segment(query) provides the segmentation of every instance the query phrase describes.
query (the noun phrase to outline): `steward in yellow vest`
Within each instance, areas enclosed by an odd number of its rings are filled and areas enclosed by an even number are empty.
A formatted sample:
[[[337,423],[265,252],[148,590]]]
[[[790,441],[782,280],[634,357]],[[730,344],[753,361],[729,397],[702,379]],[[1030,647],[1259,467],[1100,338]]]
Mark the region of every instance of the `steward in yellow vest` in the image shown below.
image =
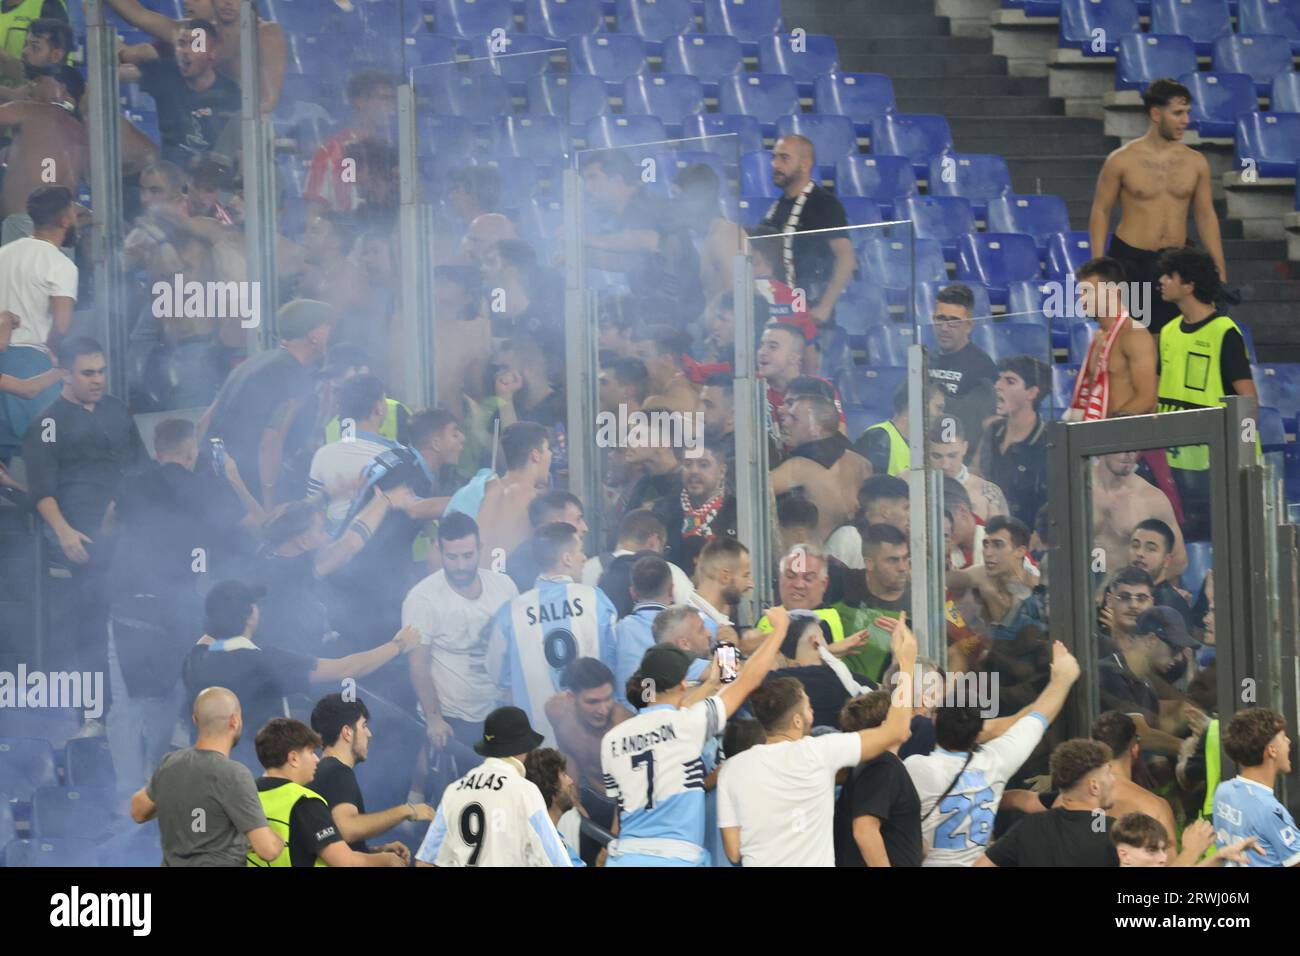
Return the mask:
[[[45,17],[69,20],[64,0],[22,0],[12,7],[8,2],[0,4],[0,49],[16,59],[21,59],[28,28],[33,21]]]

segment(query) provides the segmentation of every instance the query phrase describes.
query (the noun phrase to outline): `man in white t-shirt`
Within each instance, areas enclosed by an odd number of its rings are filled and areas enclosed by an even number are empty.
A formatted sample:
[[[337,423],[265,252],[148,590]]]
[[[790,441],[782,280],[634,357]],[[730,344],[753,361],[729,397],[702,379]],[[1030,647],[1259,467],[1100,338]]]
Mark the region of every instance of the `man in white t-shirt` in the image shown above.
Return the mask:
[[[76,221],[72,191],[62,186],[45,186],[34,190],[27,200],[27,211],[34,223],[33,235],[0,245],[0,310],[17,316],[7,349],[0,353],[0,374],[24,380],[41,374],[53,367],[48,352],[70,331],[78,287],[78,268],[60,249]],[[35,397],[27,400],[10,393],[0,393],[0,459],[17,453],[29,422],[57,396],[57,387],[53,386]]]
[[[379,431],[388,413],[383,383],[374,375],[362,373],[348,379],[338,388],[338,405],[340,425],[340,440],[323,445],[314,454],[310,466],[307,490],[307,499],[325,499],[327,526],[333,532],[346,517],[352,502],[363,483],[363,472],[376,456],[393,446],[394,442],[380,435]]]
[[[922,833],[927,851],[922,866],[973,866],[990,844],[994,818],[1007,783],[1035,749],[1047,728],[1059,713],[1079,672],[1079,664],[1060,641],[1055,641],[1049,683],[1036,700],[1022,711],[1007,732],[984,743],[985,721],[978,706],[940,706],[935,717],[936,748],[928,755],[912,755],[903,762],[921,799]]]
[[[470,747],[483,732],[483,721],[498,703],[499,691],[487,672],[486,661],[490,621],[500,607],[517,597],[517,589],[506,574],[479,568],[480,544],[477,524],[465,514],[455,511],[439,522],[437,544],[443,567],[412,588],[402,605],[402,623],[419,629],[423,640],[410,656],[410,674],[425,718],[429,742],[442,749],[452,737]]]
[[[834,866],[833,823],[836,772],[874,758],[908,739],[912,708],[911,682],[917,654],[916,640],[903,618],[878,618],[874,625],[892,633],[892,652],[900,667],[900,677],[888,717],[879,727],[854,733],[837,733],[809,736],[814,721],[811,705],[802,684],[794,678],[777,678],[750,695],[750,707],[767,733],[766,743],[747,750],[724,762],[718,780],[718,823],[727,857],[746,866]]]

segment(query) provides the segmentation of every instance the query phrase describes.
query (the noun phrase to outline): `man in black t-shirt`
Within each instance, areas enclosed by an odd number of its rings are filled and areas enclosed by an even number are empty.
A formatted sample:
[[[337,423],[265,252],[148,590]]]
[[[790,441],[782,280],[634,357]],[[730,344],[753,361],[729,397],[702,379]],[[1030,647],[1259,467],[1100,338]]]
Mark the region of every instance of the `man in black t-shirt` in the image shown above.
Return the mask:
[[[218,150],[232,158],[238,149],[241,94],[238,85],[215,72],[217,27],[207,20],[190,19],[178,28],[172,55],[140,63],[140,89],[153,97],[157,106],[164,158],[185,167],[192,158]]]
[[[994,382],[998,376],[997,367],[989,355],[970,341],[974,325],[975,298],[971,288],[961,283],[953,283],[940,290],[936,296],[933,319],[934,336],[939,348],[930,354],[929,373],[931,378],[940,381],[949,392],[944,410],[961,419],[966,435],[981,436],[984,421],[994,413]],[[970,449],[972,456],[978,449]]]
[[[895,746],[880,756],[853,769],[836,802],[834,825],[836,866],[920,867],[924,855],[919,796]],[[890,704],[889,691],[881,689],[855,698],[846,704],[840,716],[840,728],[846,732],[856,732],[880,726],[888,713]]]
[[[1052,787],[1060,791],[1060,805],[1049,811],[1027,815],[991,847],[974,865],[1004,867],[1107,867],[1119,865],[1118,854],[1108,832],[1116,821],[1104,813],[1111,807],[1114,782],[1110,749],[1104,744],[1084,738],[1063,742],[1053,753],[1050,760]]]
[[[1130,539],[1129,551],[1130,563],[1150,574],[1155,586],[1152,591],[1154,605],[1173,608],[1182,618],[1189,631],[1199,631],[1200,620],[1191,607],[1191,596],[1175,587],[1169,573],[1176,537],[1169,525],[1158,518],[1147,518],[1135,526]]]
[[[1027,355],[1018,355],[1002,359],[997,365],[998,377],[994,385],[996,419],[987,427],[979,444],[978,473],[1003,491],[1011,515],[1031,527],[1047,499],[1047,431],[1039,411],[1049,386],[1049,371],[1042,361]]]
[[[341,693],[333,693],[318,701],[311,715],[312,728],[320,735],[324,750],[310,788],[327,802],[339,833],[352,849],[360,853],[393,851],[409,865],[409,849],[397,840],[371,850],[365,840],[381,835],[406,820],[433,821],[436,809],[424,803],[408,803],[375,813],[367,813],[362,792],[355,773],[355,766],[367,759],[369,743],[373,735],[369,726],[370,712],[359,696],[346,701]]]
[[[778,140],[773,149],[773,183],[783,191],[761,223],[780,232],[805,233],[818,230],[847,228],[847,219],[843,206],[835,196],[813,181],[812,176],[816,161],[814,144],[801,135],[789,135]],[[855,258],[849,234],[819,233],[780,241],[780,275],[791,288],[804,290],[809,316],[818,326],[833,324],[835,304],[855,272]]]

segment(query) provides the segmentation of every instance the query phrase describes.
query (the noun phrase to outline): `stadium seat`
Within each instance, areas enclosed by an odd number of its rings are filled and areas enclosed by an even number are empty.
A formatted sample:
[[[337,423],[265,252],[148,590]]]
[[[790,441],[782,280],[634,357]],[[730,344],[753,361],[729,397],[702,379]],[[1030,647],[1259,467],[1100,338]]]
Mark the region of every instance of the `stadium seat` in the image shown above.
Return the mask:
[[[975,231],[975,222],[971,202],[961,197],[933,196],[907,196],[896,205],[896,213],[900,219],[909,219],[913,221],[914,234],[919,238],[938,239],[942,245],[944,254],[948,261],[955,261],[958,241],[962,236]]]
[[[1300,6],[1291,0],[1239,0],[1238,9],[1238,32],[1244,34],[1266,34],[1285,36],[1291,44],[1293,51],[1300,53]]]
[[[1227,0],[1152,0],[1150,32],[1154,34],[1176,34],[1186,36],[1193,41],[1198,55],[1209,55],[1215,40],[1232,34],[1231,17]]]
[[[839,196],[840,201],[845,211],[846,219],[850,226],[870,225],[884,221],[880,205],[873,200],[861,197]]]
[[[1011,190],[1010,172],[1005,161],[1000,155],[983,154],[947,153],[930,159],[928,177],[928,194],[934,196],[961,196],[971,201],[977,219],[984,219],[987,215],[988,205],[991,200]]]
[[[1190,90],[1193,96],[1190,123],[1202,137],[1230,137],[1234,135],[1238,113],[1258,111],[1258,100],[1252,78],[1248,74],[1193,72],[1181,74],[1177,79]],[[1277,109],[1277,101],[1274,97],[1271,108]]]
[[[740,190],[742,195],[767,197],[775,199],[781,195],[781,190],[774,184],[772,176],[772,152],[765,150],[743,153],[740,159]]]
[[[68,838],[83,839],[99,842],[110,836],[114,825],[121,817],[114,811],[115,797],[112,789],[77,788],[53,786],[39,788],[34,794],[32,808],[32,832],[34,837],[63,839]]]
[[[835,73],[818,77],[814,84],[814,102],[816,112],[850,116],[855,124],[858,133],[869,138],[873,135],[872,126],[874,120],[886,113],[894,111],[896,106],[892,80],[886,74],[870,73]]]
[[[1052,386],[1051,403],[1054,413],[1052,417],[1056,420],[1068,408],[1073,392],[1074,383],[1080,366],[1069,364],[1055,364],[1051,367],[1052,379]]]
[[[725,77],[720,81],[719,98],[719,112],[731,114],[745,114],[756,117],[764,126],[773,129],[779,118],[800,111],[799,96],[795,81],[791,77],[778,74],[752,73],[741,73]]]
[[[287,35],[301,35],[312,34],[341,29],[358,29],[361,25],[359,16],[348,16],[336,8],[324,12],[310,0],[277,0],[273,12],[275,22],[279,23]],[[183,12],[178,17],[173,6],[172,10],[160,9],[156,11],[177,19],[183,19]],[[74,1],[64,4],[70,14],[73,8],[80,8],[82,4]],[[162,5],[147,2],[142,4],[151,10]],[[127,31],[119,28],[124,37]]]
[[[891,215],[896,215],[895,206],[898,200],[917,193],[917,184],[911,163],[905,156],[878,155],[855,155],[839,160],[836,170],[836,192],[841,198],[850,196],[871,199],[881,204],[883,209]]]
[[[757,119],[751,116],[710,113],[687,117],[683,125],[683,135],[685,139],[698,141],[698,148],[717,152],[725,158],[729,165],[737,165],[741,154],[763,149],[761,125]]]
[[[758,225],[765,217],[768,210],[772,205],[773,199],[766,196],[742,196],[737,203],[737,213],[739,223],[746,228],[751,228]]]
[[[911,324],[891,321],[874,325],[867,330],[865,339],[868,361],[870,365],[907,366],[907,349],[916,342],[914,328]]]
[[[7,795],[0,791],[0,846],[5,846],[16,837],[16,827],[13,812],[13,807]]]
[[[645,43],[640,37],[615,34],[607,35],[574,37],[568,43],[571,72],[598,76],[614,89],[621,93],[621,85],[629,78],[647,70]]]
[[[792,76],[800,87],[801,93],[812,94],[815,81],[820,77],[835,73],[839,64],[837,47],[834,38],[825,35],[811,34],[792,35],[783,33],[761,38],[758,42],[760,71],[768,73],[782,73]]]
[[[1300,154],[1300,113],[1256,113],[1242,113],[1237,120],[1235,143],[1236,169],[1246,169],[1246,160],[1253,160],[1259,177],[1293,177],[1296,171],[1296,159]]]
[[[712,169],[719,178],[721,191],[724,197],[728,192],[728,178],[725,159],[717,153],[705,150],[686,150],[678,149],[674,155],[674,182],[677,174],[694,165],[704,165]]]
[[[113,788],[116,783],[115,770],[107,738],[103,737],[77,738],[68,741],[64,754],[65,784],[69,787],[82,788]]]
[[[1269,406],[1259,406],[1259,436],[1264,452],[1286,449],[1287,439],[1283,418],[1279,410]]]
[[[1289,71],[1277,75],[1273,81],[1270,94],[1269,111],[1279,113],[1300,113],[1300,73]]]
[[[873,325],[888,320],[888,303],[883,286],[872,283],[854,281],[847,285],[836,307],[836,323],[848,331],[850,346],[856,349],[864,349],[866,331]],[[846,400],[862,400],[860,392],[854,391]]]
[[[1019,195],[1006,193],[989,201],[987,212],[987,227],[990,232],[1025,233],[1034,237],[1041,254],[1045,255],[1048,238],[1053,234],[1069,231],[1068,209],[1064,200],[1057,196],[1047,195]]]
[[[960,281],[977,281],[988,287],[991,301],[995,304],[1006,305],[1008,300],[1008,286],[1010,282],[1035,279],[1040,275],[1039,255],[1034,237],[1021,233],[999,233],[990,232],[964,235],[958,239],[957,276]]]
[[[942,289],[953,284],[953,280],[945,279],[917,282],[914,296],[916,320],[924,327],[932,324],[937,294]],[[975,300],[973,317],[989,317],[992,313],[988,289],[977,281],[957,280],[965,283],[971,290]],[[934,344],[931,339],[927,344]]]
[[[448,64],[456,60],[456,41],[450,37],[428,33],[405,37],[403,41],[403,54],[405,66],[410,69],[439,64]],[[282,89],[282,99],[286,91]]]
[[[905,366],[872,365],[851,369],[836,383],[842,395],[851,394],[856,400],[853,406],[856,412],[855,419],[847,422],[849,439],[856,440],[866,428],[893,416],[893,396],[906,379],[907,371]],[[848,406],[844,410],[848,419]],[[874,327],[881,323],[875,323],[868,327]]]
[[[583,127],[591,120],[608,112],[608,102],[603,82],[599,77],[577,73],[563,75],[544,75],[532,78],[527,85],[527,96],[530,112],[536,115],[556,116],[573,126]]]
[[[555,167],[562,165],[563,157],[557,157],[553,163],[540,165],[531,159],[505,155],[498,155],[484,161],[480,161],[479,165],[496,169],[501,186],[501,201],[503,206],[515,211],[522,209],[537,196],[544,178],[553,177]]]
[[[780,0],[704,0],[704,14],[705,32],[734,36],[745,44],[756,44],[762,37],[772,35],[781,29],[782,23]]]
[[[917,283],[935,280],[947,280],[947,274],[940,243],[936,240],[914,239],[910,245],[905,237],[892,238],[875,234],[870,229],[857,250],[863,283],[876,285],[884,289],[890,306],[903,306],[911,309],[913,277]]]
[[[526,238],[544,246],[555,241],[558,231],[563,227],[564,219],[563,205],[558,201],[535,198],[522,209],[522,220],[520,224],[520,232]]]
[[[514,30],[514,19],[510,0],[433,0],[434,24],[437,33],[467,38],[489,34],[495,29]]]
[[[507,83],[503,78],[493,75],[473,76],[440,72],[430,83],[435,113],[466,117],[480,122],[493,117],[508,115],[511,111],[511,99]]]
[[[47,741],[55,748],[62,748],[80,729],[84,722],[83,712],[74,708],[20,708],[11,707],[0,707],[0,738],[17,737],[41,738]],[[4,778],[0,773],[0,791],[4,791]]]
[[[11,841],[5,849],[5,865],[9,868],[25,867],[44,868],[95,867],[99,863],[96,847],[92,841],[80,839],[28,839]]]
[[[953,150],[952,134],[946,118],[936,114],[914,114],[892,113],[884,116],[874,132],[871,147],[873,153],[905,156],[912,162],[917,178],[927,176],[931,157]]]
[[[1091,341],[1093,330],[1092,324],[1086,321],[1076,321],[1069,326],[1068,360],[1072,364],[1082,366],[1086,358]]]
[[[287,40],[293,55],[302,68],[302,73],[314,76],[327,76],[335,74],[340,68],[354,62],[359,48],[352,38],[342,33],[312,35],[290,35]]]
[[[41,787],[58,784],[54,752],[49,740],[26,737],[2,737],[0,741],[0,780],[3,784],[4,790],[10,797],[23,801],[30,800],[34,792]]]
[[[1049,237],[1047,248],[1047,278],[1055,280],[1063,280],[1068,274],[1072,274],[1080,265],[1092,258],[1089,232],[1084,231],[1073,231],[1062,233]]]
[[[1291,421],[1300,413],[1300,364],[1290,363],[1258,364],[1253,366],[1253,376],[1260,404],[1276,408],[1285,420]]]
[[[1047,280],[1040,279],[1009,283],[1006,318],[1016,321],[1029,321],[1031,317],[1040,316],[1050,329],[1053,349],[1068,350],[1070,329],[1073,321],[1068,314],[1073,309],[1053,308],[1050,315],[1045,307],[1050,288]]]
[[[528,32],[563,40],[584,35],[594,34],[603,30],[604,26],[603,14],[599,0],[525,0],[525,25]]]
[[[616,17],[619,32],[635,34],[652,43],[664,43],[694,30],[694,11],[690,0],[618,0]]]
[[[1195,46],[1189,38],[1176,35],[1164,35],[1132,33],[1120,38],[1115,77],[1115,90],[1144,90],[1152,81],[1161,77],[1180,75],[1197,70]]]
[[[588,149],[618,148],[651,143],[663,143],[668,139],[663,124],[657,117],[643,115],[615,116],[594,117],[587,125],[585,140]]]
[[[1274,75],[1293,69],[1293,57],[1290,40],[1282,36],[1255,34],[1239,34],[1218,39],[1213,46],[1213,70],[1217,72],[1248,73],[1255,82],[1257,93],[1264,95],[1269,91]]]
[[[1051,353],[1050,336],[1046,327],[1041,323],[988,320],[975,323],[971,338],[974,343],[988,354],[995,362],[1016,355],[1028,355],[1044,362],[1050,361]]]
[[[628,78],[624,83],[623,109],[625,114],[644,114],[657,116],[666,126],[680,128],[686,118],[704,111],[704,92],[701,82],[693,76],[676,74],[643,74]]]
[[[476,37],[470,44],[471,59],[468,65],[471,73],[488,72],[502,77],[509,83],[525,84],[533,77],[548,72],[552,51],[558,50],[558,55],[563,56],[565,52],[563,44],[548,38],[526,34],[510,34],[503,39],[505,50],[496,50],[491,37]]]
[[[1115,55],[1120,36],[1140,31],[1140,15],[1133,0],[1063,0],[1060,13],[1059,46],[1080,49],[1085,56]],[[1103,49],[1094,49],[1095,41],[1099,37],[1103,42]]]
[[[778,138],[793,134],[801,135],[813,141],[817,166],[830,167],[833,175],[835,165],[842,159],[857,152],[857,141],[853,122],[849,117],[830,114],[810,114],[797,113],[777,119],[776,134]]]
[[[1200,541],[1185,541],[1188,563],[1186,569],[1181,573],[1180,578],[1183,588],[1195,596],[1199,595],[1202,586],[1208,572],[1212,567],[1212,548],[1210,542]]]
[[[542,115],[501,116],[491,127],[491,141],[493,153],[498,156],[527,158],[536,162],[560,162],[569,151],[567,124],[561,118]]]
[[[718,85],[723,78],[743,71],[743,53],[740,41],[734,37],[721,35],[699,35],[692,34],[667,38],[663,46],[663,68],[665,72],[693,75],[702,81],[708,94],[717,95]]]
[[[1257,363],[1257,358],[1253,339],[1253,335],[1248,325],[1238,320],[1237,324],[1243,338],[1249,360],[1253,364]]]

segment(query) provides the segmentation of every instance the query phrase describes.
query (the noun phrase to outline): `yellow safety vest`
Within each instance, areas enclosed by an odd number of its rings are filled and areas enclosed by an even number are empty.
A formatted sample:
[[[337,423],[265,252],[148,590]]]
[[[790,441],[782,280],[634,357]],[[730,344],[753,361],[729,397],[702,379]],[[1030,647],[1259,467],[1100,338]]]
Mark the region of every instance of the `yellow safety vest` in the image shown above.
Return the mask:
[[[401,403],[391,398],[386,398],[387,410],[384,420],[379,430],[379,435],[394,441],[398,441],[398,409],[403,407]],[[325,438],[327,445],[341,440],[341,426],[339,417],[335,416],[327,424],[325,428]]]
[[[832,608],[819,608],[812,611],[815,616],[828,623],[832,634],[832,642],[838,642],[843,640],[845,636],[842,622],[838,611]],[[759,621],[755,628],[761,633],[771,633],[773,627],[765,614]]]
[[[17,59],[21,58],[29,25],[35,20],[41,18],[44,0],[24,0],[16,7],[8,11],[0,12],[0,48]]]
[[[1205,744],[1206,794],[1201,813],[1203,818],[1212,822],[1213,818],[1213,806],[1215,793],[1221,777],[1221,763],[1219,734],[1220,726],[1218,718],[1211,720],[1206,731]],[[1216,845],[1212,843],[1205,853],[1206,859],[1216,853]]]
[[[1164,412],[1224,406],[1226,394],[1222,384],[1221,355],[1223,338],[1231,330],[1240,330],[1229,316],[1219,314],[1187,331],[1182,330],[1182,315],[1162,327],[1159,339],[1161,365],[1158,388],[1158,411]],[[1170,468],[1192,471],[1203,471],[1209,468],[1208,446],[1203,444],[1169,448],[1166,453]]]
[[[254,867],[291,867],[289,844],[290,834],[289,822],[292,809],[300,799],[315,799],[326,803],[323,797],[311,790],[291,781],[286,781],[277,787],[257,793],[261,802],[270,827],[284,842],[284,847],[280,855],[269,864],[250,849],[247,858],[247,865]],[[318,867],[328,866],[317,856],[314,865]]]
[[[871,426],[865,431],[880,429],[884,431],[890,436],[890,448],[887,471],[890,476],[896,476],[910,468],[910,445],[890,419]]]

